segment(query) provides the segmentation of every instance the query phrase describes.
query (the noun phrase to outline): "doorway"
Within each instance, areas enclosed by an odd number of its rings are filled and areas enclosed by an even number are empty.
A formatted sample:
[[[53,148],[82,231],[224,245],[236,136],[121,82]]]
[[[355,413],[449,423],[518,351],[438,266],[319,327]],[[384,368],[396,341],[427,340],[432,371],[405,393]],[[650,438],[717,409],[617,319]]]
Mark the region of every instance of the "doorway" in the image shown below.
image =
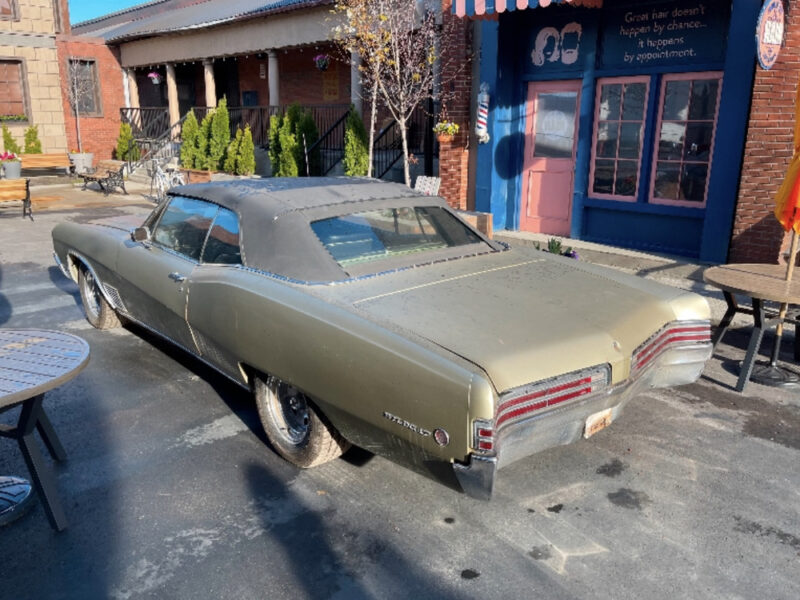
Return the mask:
[[[575,156],[577,143],[581,80],[552,82],[535,82],[529,84],[526,105],[526,123],[520,225],[520,230],[562,236],[570,235],[572,199],[574,186]]]

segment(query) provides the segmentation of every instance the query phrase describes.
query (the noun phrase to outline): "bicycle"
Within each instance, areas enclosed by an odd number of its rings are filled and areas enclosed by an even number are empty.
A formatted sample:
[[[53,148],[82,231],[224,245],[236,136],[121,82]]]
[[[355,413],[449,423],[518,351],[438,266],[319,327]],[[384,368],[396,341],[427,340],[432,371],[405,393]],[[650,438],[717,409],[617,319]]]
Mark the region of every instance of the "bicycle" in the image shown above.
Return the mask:
[[[165,200],[167,191],[173,187],[186,184],[182,174],[178,171],[171,170],[165,171],[162,167],[160,162],[154,160],[151,166],[152,175],[151,176],[150,195],[156,199],[156,203],[159,204]]]

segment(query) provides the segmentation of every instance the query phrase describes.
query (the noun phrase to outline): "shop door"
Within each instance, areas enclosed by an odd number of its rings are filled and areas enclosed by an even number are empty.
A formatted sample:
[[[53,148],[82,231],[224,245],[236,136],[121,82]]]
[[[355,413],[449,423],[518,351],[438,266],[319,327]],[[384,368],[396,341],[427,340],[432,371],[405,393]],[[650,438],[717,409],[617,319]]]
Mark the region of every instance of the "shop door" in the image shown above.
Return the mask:
[[[538,82],[529,84],[526,106],[526,127],[520,224],[520,230],[564,236],[568,236],[570,232],[575,163],[575,152],[578,130],[578,116],[581,82],[577,81],[561,82]]]

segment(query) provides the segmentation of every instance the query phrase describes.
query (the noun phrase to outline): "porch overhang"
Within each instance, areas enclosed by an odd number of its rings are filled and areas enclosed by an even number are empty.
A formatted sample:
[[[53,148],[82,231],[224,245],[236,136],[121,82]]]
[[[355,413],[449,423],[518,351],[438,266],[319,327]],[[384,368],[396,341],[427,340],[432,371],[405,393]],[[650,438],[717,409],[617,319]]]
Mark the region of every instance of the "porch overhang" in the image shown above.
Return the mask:
[[[601,8],[604,0],[454,0],[452,8],[454,14],[460,17],[476,17],[491,16],[499,13],[530,8],[545,7],[555,4],[567,4],[592,8]]]

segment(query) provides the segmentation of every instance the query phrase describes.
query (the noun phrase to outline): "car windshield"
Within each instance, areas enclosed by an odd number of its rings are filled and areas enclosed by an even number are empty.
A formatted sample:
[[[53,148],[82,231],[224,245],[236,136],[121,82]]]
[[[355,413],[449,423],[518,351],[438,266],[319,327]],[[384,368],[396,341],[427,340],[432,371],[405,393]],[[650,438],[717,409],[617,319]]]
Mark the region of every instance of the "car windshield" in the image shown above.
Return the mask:
[[[313,221],[311,228],[331,255],[342,268],[381,260],[393,257],[468,245],[482,242],[481,238],[442,207],[404,207],[373,210]]]

